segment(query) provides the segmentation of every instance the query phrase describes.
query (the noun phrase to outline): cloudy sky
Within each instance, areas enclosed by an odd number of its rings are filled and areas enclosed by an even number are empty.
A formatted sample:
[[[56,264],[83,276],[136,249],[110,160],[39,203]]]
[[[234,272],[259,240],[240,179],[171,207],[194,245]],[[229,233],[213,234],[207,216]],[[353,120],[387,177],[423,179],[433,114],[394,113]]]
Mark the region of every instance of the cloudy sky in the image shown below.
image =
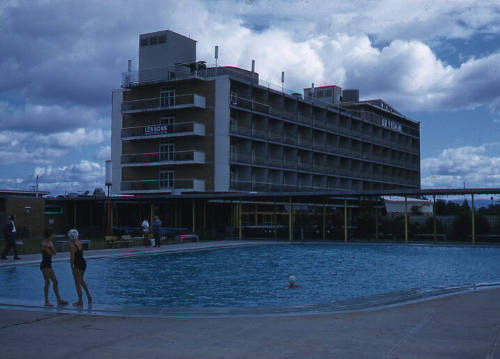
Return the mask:
[[[413,0],[318,1],[260,0],[107,1],[0,0],[0,189],[30,189],[39,174],[40,189],[58,193],[92,190],[104,185],[104,161],[110,158],[110,136],[111,90],[120,86],[121,72],[126,71],[128,58],[138,65],[138,34],[168,29],[187,35],[198,41],[197,58],[213,64],[213,47],[219,45],[219,64],[249,68],[253,58],[261,78],[280,85],[281,70],[286,72],[286,88],[300,91],[314,82],[316,86],[335,84],[345,88],[360,88],[360,99],[381,98],[409,117],[421,123],[422,188],[500,187],[500,3],[496,0],[471,1]]]

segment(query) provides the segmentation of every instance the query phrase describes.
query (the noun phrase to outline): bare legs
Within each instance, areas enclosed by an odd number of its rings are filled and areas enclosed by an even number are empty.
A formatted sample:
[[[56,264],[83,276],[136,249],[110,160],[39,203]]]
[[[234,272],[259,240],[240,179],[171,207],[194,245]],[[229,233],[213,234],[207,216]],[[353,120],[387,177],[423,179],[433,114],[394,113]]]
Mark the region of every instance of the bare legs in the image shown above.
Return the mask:
[[[80,270],[81,269],[74,268],[73,273],[75,284],[76,289],[78,297],[78,301],[72,304],[75,306],[78,306],[83,305],[82,296],[82,288],[81,290],[82,286],[87,296],[88,302],[90,305],[92,302],[92,298],[89,291],[86,283],[83,279],[84,271]]]
[[[56,278],[55,274],[52,268],[46,268],[41,270],[44,278],[45,285],[44,286],[45,306],[52,306],[48,299],[48,294],[50,283],[52,279],[53,289],[57,299],[57,303],[60,305],[67,304],[67,302],[61,299],[58,289],[58,282]]]

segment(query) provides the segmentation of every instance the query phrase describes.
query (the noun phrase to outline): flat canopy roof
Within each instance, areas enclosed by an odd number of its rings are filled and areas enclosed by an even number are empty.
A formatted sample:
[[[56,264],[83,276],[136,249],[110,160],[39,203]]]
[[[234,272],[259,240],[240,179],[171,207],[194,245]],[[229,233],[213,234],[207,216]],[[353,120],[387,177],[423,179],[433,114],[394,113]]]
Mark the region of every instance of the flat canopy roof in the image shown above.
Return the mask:
[[[149,203],[153,201],[158,202],[177,200],[196,199],[237,201],[241,200],[266,201],[278,200],[282,201],[291,199],[295,202],[309,201],[323,202],[345,200],[373,199],[384,196],[403,196],[412,197],[453,195],[483,195],[500,194],[500,188],[464,188],[462,189],[443,189],[399,190],[369,191],[343,191],[301,192],[245,192],[237,193],[233,192],[227,193],[189,193],[172,195],[170,194],[148,195],[119,195],[110,197],[113,202],[124,202],[135,203],[140,202]],[[105,197],[95,197],[89,196],[87,197],[55,198],[50,200],[62,201],[66,200],[75,201],[98,200],[102,201],[108,199]]]

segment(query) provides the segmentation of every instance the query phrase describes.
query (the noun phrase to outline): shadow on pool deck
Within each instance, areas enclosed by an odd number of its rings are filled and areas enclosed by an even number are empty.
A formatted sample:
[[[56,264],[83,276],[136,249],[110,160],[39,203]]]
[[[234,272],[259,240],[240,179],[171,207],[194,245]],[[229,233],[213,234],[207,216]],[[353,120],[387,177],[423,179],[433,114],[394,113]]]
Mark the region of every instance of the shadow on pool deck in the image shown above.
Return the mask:
[[[500,356],[500,288],[464,293],[407,305],[370,311],[300,316],[266,316],[203,318],[155,318],[92,316],[32,311],[0,310],[0,335],[2,339],[1,358],[149,358],[153,357],[178,358],[427,358],[494,358]]]

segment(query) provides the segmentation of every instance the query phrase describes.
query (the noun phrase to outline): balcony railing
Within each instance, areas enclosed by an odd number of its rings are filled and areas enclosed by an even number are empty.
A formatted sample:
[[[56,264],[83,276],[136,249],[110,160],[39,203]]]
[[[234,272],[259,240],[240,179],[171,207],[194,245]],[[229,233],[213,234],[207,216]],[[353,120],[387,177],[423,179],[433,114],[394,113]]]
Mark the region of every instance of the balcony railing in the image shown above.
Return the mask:
[[[137,166],[158,165],[181,164],[205,164],[205,154],[206,153],[194,150],[189,150],[187,151],[176,151],[172,153],[166,152],[145,153],[131,154],[124,154],[121,158],[121,163],[125,166]]]
[[[197,94],[187,94],[183,95],[158,97],[125,101],[122,104],[122,113],[128,113],[154,111],[195,107],[205,109],[206,107],[206,98]]]
[[[259,181],[243,180],[233,180],[229,183],[232,190],[248,191],[271,192],[301,192],[324,191],[331,191],[337,189],[334,187],[322,186],[310,184],[275,183]]]
[[[270,87],[270,84],[264,81],[260,81],[257,73],[253,73],[245,70],[226,66],[218,67],[206,67],[198,63],[191,64],[182,64],[148,69],[139,71],[122,72],[122,84],[125,88],[143,84],[176,81],[187,79],[212,79],[217,76],[226,75],[266,87]],[[282,89],[287,93],[291,94],[296,91]]]
[[[143,193],[166,192],[201,192],[205,191],[205,180],[191,179],[157,180],[145,180],[121,181],[120,188],[122,192],[131,193]]]
[[[230,100],[231,104],[237,106],[250,110],[257,111],[269,114],[273,116],[280,117],[298,124],[314,125],[315,127],[333,131],[338,131],[342,134],[366,139],[372,142],[387,146],[404,151],[417,152],[419,147],[408,145],[395,141],[378,138],[370,131],[366,132],[361,129],[352,129],[345,126],[339,126],[336,121],[313,121],[313,117],[306,113],[301,113],[296,111],[292,111],[254,101],[250,99],[235,96],[231,96]],[[370,117],[364,117],[365,120],[381,126],[381,116],[374,114]],[[403,130],[399,132],[415,136],[419,135],[415,130],[407,129],[407,126],[403,126]]]
[[[165,124],[151,125],[125,128],[121,130],[121,138],[150,138],[153,136],[165,137],[184,136],[192,135],[205,136],[205,125],[195,122],[185,122],[187,123]]]
[[[327,175],[334,175],[358,178],[369,180],[374,180],[387,181],[406,184],[416,184],[418,179],[406,178],[401,176],[384,173],[378,173],[369,168],[356,168],[344,167],[333,164],[329,165],[327,164],[313,163],[306,161],[297,159],[284,159],[276,157],[264,156],[259,156],[246,153],[232,152],[230,158],[232,162],[237,162],[250,165],[257,165],[280,168],[286,170],[290,170],[294,171],[299,170],[316,172]]]

